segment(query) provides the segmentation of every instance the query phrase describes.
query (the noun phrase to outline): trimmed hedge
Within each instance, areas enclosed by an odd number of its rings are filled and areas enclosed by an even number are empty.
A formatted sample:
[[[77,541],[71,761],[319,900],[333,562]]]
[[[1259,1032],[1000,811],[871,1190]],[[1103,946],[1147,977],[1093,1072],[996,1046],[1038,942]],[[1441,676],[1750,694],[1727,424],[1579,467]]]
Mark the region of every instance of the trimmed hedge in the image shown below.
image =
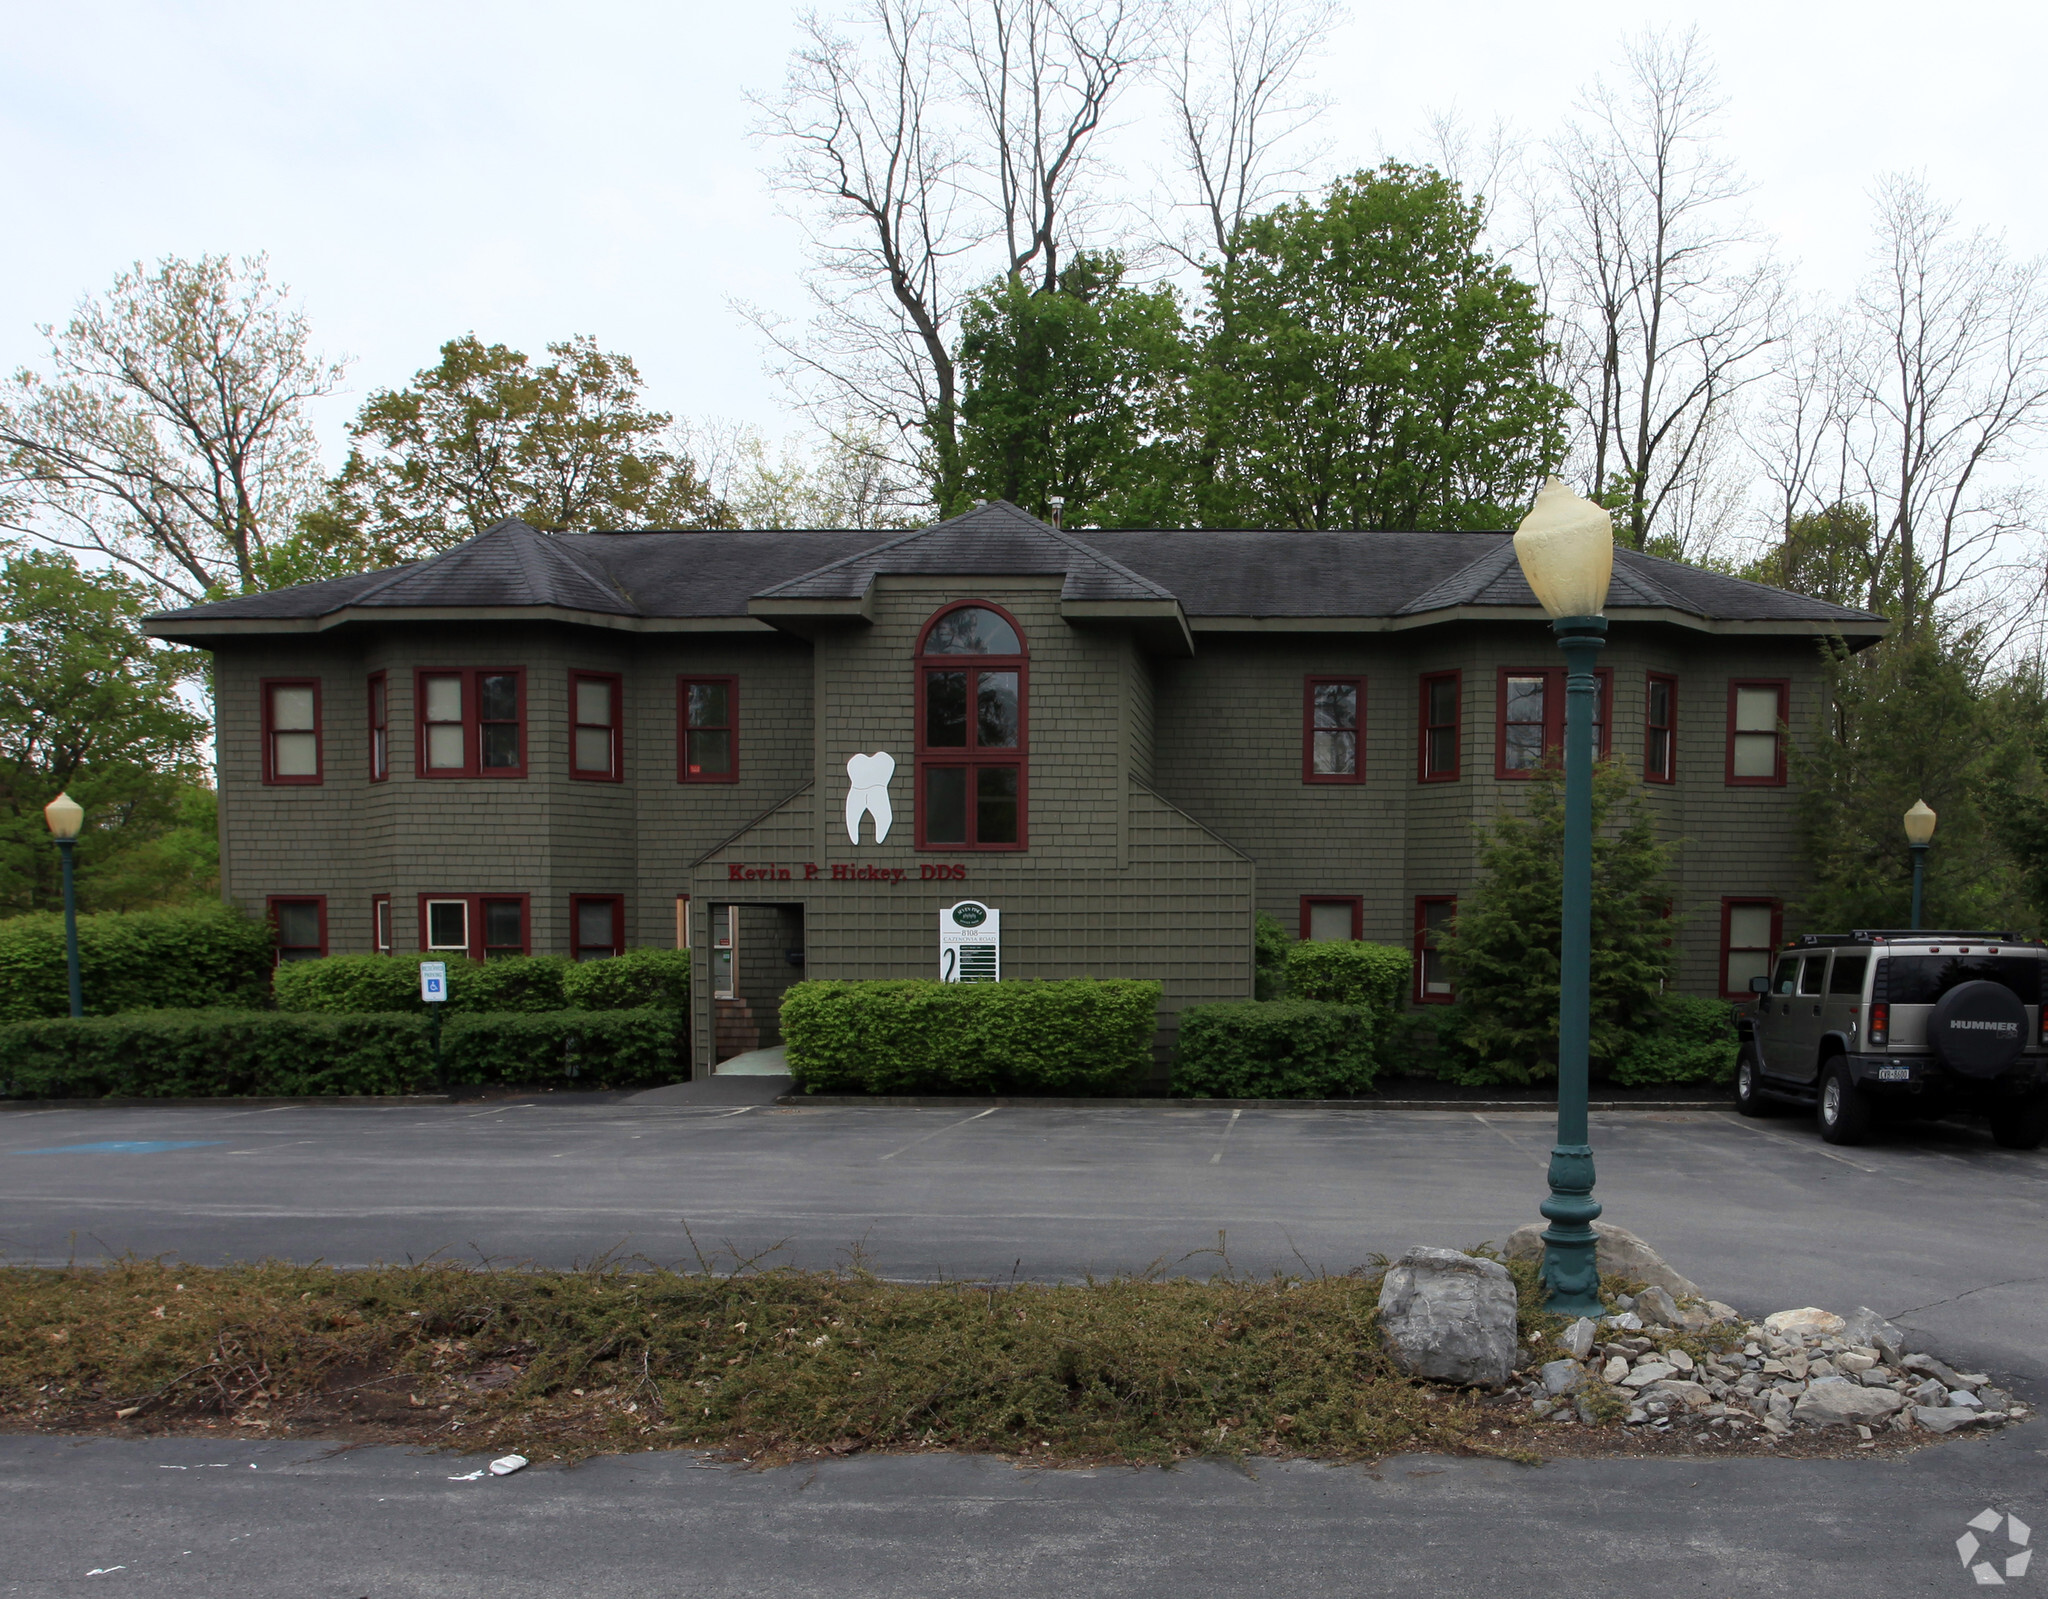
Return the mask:
[[[508,956],[482,962],[460,957],[448,959],[449,1012],[546,1013],[565,1009],[614,1010],[658,1006],[687,1011],[689,990],[689,950],[641,949],[600,961],[574,963],[558,957]],[[417,972],[420,962],[441,956],[360,954],[284,963],[273,979],[277,1005],[283,1011],[356,1014],[424,1011]]]
[[[1369,1090],[1378,1070],[1374,1043],[1385,1021],[1369,1006],[1299,999],[1218,1003],[1191,1007],[1181,1013],[1170,1092],[1177,1096],[1236,1098],[1330,1098]]]
[[[1623,1055],[1613,1063],[1611,1081],[1624,1085],[1698,1083],[1731,1083],[1735,1077],[1738,1049],[1734,1007],[1725,1000],[1669,993],[1663,998],[1659,1030],[1638,1036]]]
[[[1078,979],[959,984],[934,981],[801,981],[786,992],[779,1017],[793,1083],[805,1092],[1104,1092],[1150,1071],[1161,985],[1152,981]]]
[[[1406,948],[1358,941],[1311,941],[1297,942],[1287,949],[1285,967],[1288,998],[1369,1007],[1385,1022],[1401,1011],[1407,999],[1413,957]]]
[[[267,1006],[273,939],[266,923],[215,901],[172,909],[85,915],[78,918],[82,997],[87,1016],[139,1010]],[[0,1023],[44,1017],[68,1019],[69,1006],[64,922],[60,913],[39,913],[0,920]]]
[[[202,1097],[233,1095],[360,1095],[420,1092],[435,1086],[430,1019],[417,1013],[341,1014],[211,1010],[138,1012],[106,1017],[25,1021],[0,1026],[0,1094],[21,1098]],[[634,1087],[673,1080],[680,1035],[672,1010],[651,1007],[608,1012],[456,1013],[445,1018],[441,1078],[447,1084],[598,1089]]]

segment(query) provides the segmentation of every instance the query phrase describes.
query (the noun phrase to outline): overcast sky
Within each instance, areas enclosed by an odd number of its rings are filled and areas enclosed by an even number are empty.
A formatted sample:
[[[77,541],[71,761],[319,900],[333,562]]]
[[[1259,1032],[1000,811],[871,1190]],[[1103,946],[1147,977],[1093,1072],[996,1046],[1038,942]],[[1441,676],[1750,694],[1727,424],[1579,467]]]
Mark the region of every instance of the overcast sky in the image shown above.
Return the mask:
[[[373,4],[0,3],[0,160],[10,247],[0,255],[0,362],[11,368],[40,355],[34,323],[56,320],[134,259],[264,251],[310,312],[323,349],[354,357],[350,390],[320,415],[332,463],[343,423],[369,389],[404,382],[449,336],[466,330],[528,350],[580,331],[638,359],[655,402],[682,415],[736,417],[778,433],[795,428],[752,332],[727,308],[730,296],[800,311],[798,234],[765,190],[743,93],[779,82],[798,6],[783,3]],[[1334,167],[1351,168],[1416,144],[1429,112],[1453,105],[1474,123],[1500,116],[1541,133],[1593,72],[1610,68],[1623,28],[1700,23],[1728,95],[1727,147],[1756,185],[1751,207],[1813,290],[1846,288],[1862,266],[1870,181],[1883,170],[1918,168],[1972,220],[2003,228],[2020,254],[2048,249],[2038,80],[2048,36],[2040,7],[1727,0],[1712,13],[1658,2],[1370,6],[1357,3],[1320,67]]]

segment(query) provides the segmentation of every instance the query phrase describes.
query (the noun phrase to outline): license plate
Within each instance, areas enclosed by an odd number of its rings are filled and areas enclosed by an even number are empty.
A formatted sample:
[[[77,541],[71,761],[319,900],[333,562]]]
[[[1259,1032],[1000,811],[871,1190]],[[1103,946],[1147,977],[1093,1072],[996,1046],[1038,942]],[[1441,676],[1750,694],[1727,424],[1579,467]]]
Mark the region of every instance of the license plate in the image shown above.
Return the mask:
[[[1911,1077],[1911,1068],[1902,1066],[1880,1067],[1876,1074],[1877,1080],[1883,1082],[1909,1081]]]

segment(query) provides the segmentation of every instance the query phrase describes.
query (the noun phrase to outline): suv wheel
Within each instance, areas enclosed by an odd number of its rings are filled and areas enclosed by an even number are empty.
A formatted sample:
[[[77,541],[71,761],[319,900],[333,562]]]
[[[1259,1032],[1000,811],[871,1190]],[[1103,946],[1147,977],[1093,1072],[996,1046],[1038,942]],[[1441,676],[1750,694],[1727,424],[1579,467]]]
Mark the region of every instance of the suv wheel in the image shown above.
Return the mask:
[[[2001,1147],[2022,1150],[2037,1150],[2048,1136],[2048,1097],[2038,1097],[2033,1100],[1995,1105],[1989,1113],[1990,1130],[1995,1143]]]
[[[1752,1117],[1762,1117],[1770,1114],[1771,1106],[1764,1096],[1758,1067],[1753,1050],[1745,1045],[1739,1054],[1736,1084],[1737,1107],[1741,1115]]]
[[[1819,1093],[1817,1119],[1821,1135],[1826,1142],[1842,1145],[1860,1144],[1869,1141],[1875,1120],[1870,1100],[1852,1081],[1847,1063],[1837,1058],[1825,1067]]]

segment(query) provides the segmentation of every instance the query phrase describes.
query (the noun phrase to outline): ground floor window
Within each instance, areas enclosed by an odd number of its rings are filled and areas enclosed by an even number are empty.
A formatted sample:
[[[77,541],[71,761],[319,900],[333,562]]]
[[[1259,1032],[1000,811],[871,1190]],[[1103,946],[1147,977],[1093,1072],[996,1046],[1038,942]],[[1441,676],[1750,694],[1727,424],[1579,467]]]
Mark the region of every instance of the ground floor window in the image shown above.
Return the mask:
[[[1773,950],[1780,941],[1782,926],[1782,906],[1776,899],[1723,899],[1721,949],[1723,997],[1748,1000],[1750,979],[1769,975]]]
[[[316,959],[327,955],[326,902],[324,896],[288,897],[277,896],[267,900],[268,916],[273,929],[276,962]]]
[[[1362,899],[1355,896],[1303,896],[1300,905],[1300,937],[1304,940],[1327,941],[1350,941],[1362,938]]]
[[[1415,902],[1414,927],[1414,997],[1417,1003],[1451,1003],[1455,997],[1452,981],[1439,946],[1440,936],[1455,918],[1457,901],[1455,896],[1418,896]]]
[[[571,918],[574,943],[573,957],[579,962],[607,958],[624,953],[624,901],[622,896],[600,895],[577,895],[571,899]]]
[[[528,953],[528,897],[524,895],[420,895],[421,946],[426,950],[483,959]]]
[[[387,894],[373,896],[373,947],[376,952],[389,954],[393,951],[393,926],[391,910],[391,897]]]
[[[716,905],[711,909],[711,965],[714,998],[731,999],[736,997],[738,907],[733,905]]]

